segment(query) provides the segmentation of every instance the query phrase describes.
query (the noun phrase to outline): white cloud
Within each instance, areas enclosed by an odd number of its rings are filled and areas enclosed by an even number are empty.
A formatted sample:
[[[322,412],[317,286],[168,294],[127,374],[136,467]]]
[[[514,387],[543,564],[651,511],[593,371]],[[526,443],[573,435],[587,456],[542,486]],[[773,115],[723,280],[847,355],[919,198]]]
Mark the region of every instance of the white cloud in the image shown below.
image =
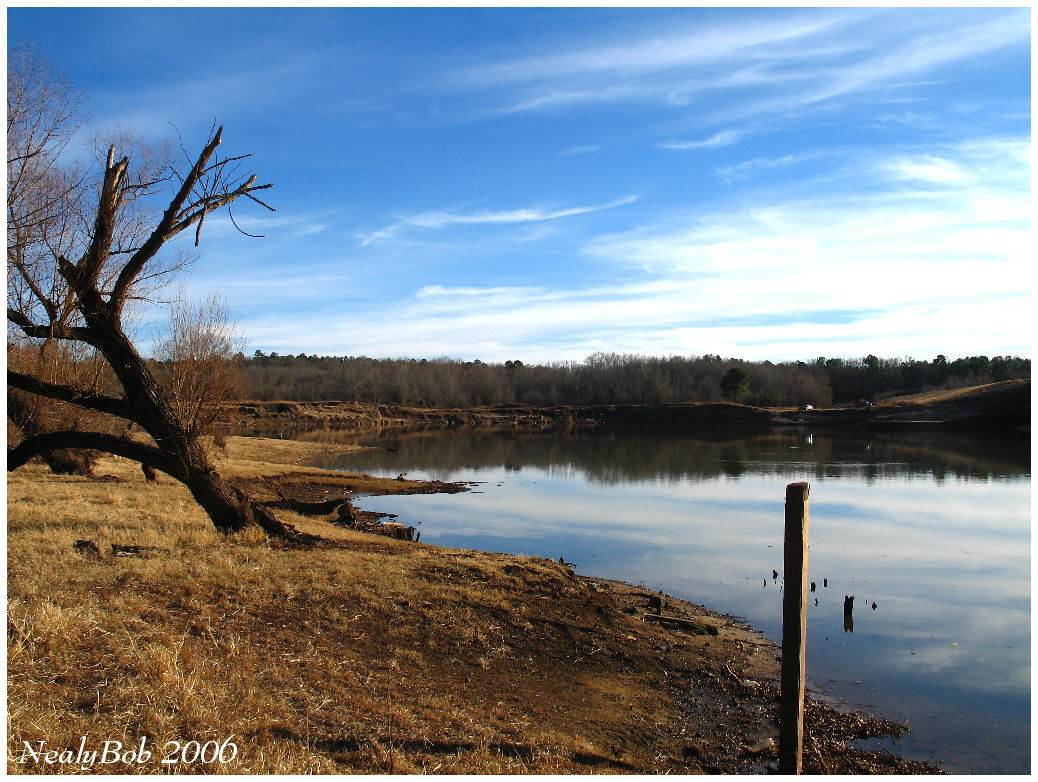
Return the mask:
[[[486,212],[471,214],[454,214],[446,212],[429,212],[405,218],[404,221],[411,225],[426,228],[440,228],[460,224],[482,224],[493,223],[502,224],[547,221],[611,208],[633,202],[636,198],[628,197],[601,206],[577,207],[553,210],[534,208],[496,212]]]
[[[248,333],[255,344],[280,351],[381,356],[401,355],[403,345],[409,357],[433,357],[443,355],[498,361],[519,357],[526,361],[580,360],[597,350],[660,355],[717,353],[751,359],[805,359],[820,355],[853,357],[873,353],[884,356],[992,353],[992,340],[999,339],[1007,352],[1028,354],[1027,336],[1018,329],[1022,319],[1031,317],[1028,297],[969,297],[922,304],[906,304],[889,310],[849,310],[832,318],[821,310],[826,301],[782,300],[791,310],[783,312],[775,305],[767,314],[723,300],[731,288],[689,284],[663,295],[643,295],[617,287],[609,295],[590,299],[579,291],[500,290],[484,297],[471,293],[452,297],[447,289],[435,298],[416,299],[374,312],[314,312],[290,321],[267,317],[249,320]],[[713,298],[728,306],[709,307]]]
[[[393,237],[406,228],[413,227],[428,229],[441,229],[459,225],[501,225],[542,222],[580,215],[618,207],[637,201],[637,196],[630,196],[599,205],[570,207],[558,209],[547,209],[538,207],[492,212],[487,211],[467,214],[441,211],[432,211],[399,218],[395,223],[376,231],[360,235],[361,245],[367,245]]]
[[[831,158],[844,153],[839,150],[821,148],[795,154],[791,153],[777,157],[767,158],[761,157],[755,158],[730,165],[717,167],[714,172],[722,181],[729,183],[741,180],[747,180],[763,172],[780,168],[786,168],[819,161],[826,158]]]
[[[736,143],[746,136],[746,132],[737,130],[723,130],[706,139],[694,141],[676,141],[664,142],[658,145],[660,148],[677,151],[728,146]]]
[[[965,174],[952,162],[939,158],[928,156],[919,160],[906,161],[893,165],[892,174],[897,177],[912,180],[920,180],[943,185],[953,185],[963,183],[966,178]]]
[[[564,157],[566,156],[592,154],[598,152],[604,149],[604,145],[578,145],[567,148],[560,154]]]
[[[769,117],[772,121],[783,116],[796,116],[810,107],[861,94],[873,103],[884,89],[905,87],[913,83],[921,87],[919,80],[952,63],[986,55],[994,50],[1027,44],[1030,39],[1029,13],[1023,9],[1003,9],[995,14],[946,17],[930,14],[913,20],[914,24],[903,26],[896,24],[844,30],[849,36],[862,36],[862,56],[851,59],[840,58],[830,61],[823,58],[804,66],[799,80],[789,78],[789,90],[760,91],[743,103],[731,102],[706,115],[706,122],[730,122],[752,117]],[[936,22],[932,26],[925,24],[930,18]],[[887,39],[896,30],[896,39]]]

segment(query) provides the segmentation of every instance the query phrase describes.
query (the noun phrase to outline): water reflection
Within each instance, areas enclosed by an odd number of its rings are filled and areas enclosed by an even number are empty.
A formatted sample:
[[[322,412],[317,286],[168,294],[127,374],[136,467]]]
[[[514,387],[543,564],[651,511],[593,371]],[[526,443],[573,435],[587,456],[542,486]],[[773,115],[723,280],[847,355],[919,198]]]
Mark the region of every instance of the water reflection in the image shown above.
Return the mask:
[[[564,436],[497,433],[404,433],[377,438],[320,430],[297,434],[300,440],[376,443],[383,449],[359,457],[343,456],[321,465],[334,469],[363,463],[388,473],[403,466],[423,468],[441,475],[459,470],[501,466],[508,473],[530,468],[579,473],[592,483],[614,484],[648,480],[686,481],[720,477],[740,478],[749,475],[788,474],[792,469],[815,478],[862,478],[867,484],[892,478],[959,479],[991,479],[1030,474],[1030,446],[1026,436],[987,438],[930,431],[908,436],[890,432],[807,435],[782,430],[748,436],[744,433],[722,437],[697,438],[656,436],[628,437],[594,434]]]
[[[400,521],[423,522],[423,542],[525,554],[580,563],[579,572],[644,584],[745,618],[776,640],[781,636],[781,577],[784,486],[791,481],[812,482],[808,677],[842,699],[907,719],[915,728],[899,743],[899,753],[944,762],[949,770],[980,773],[1020,773],[1030,770],[1030,451],[1027,437],[988,439],[930,431],[913,434],[813,433],[812,438],[791,430],[721,438],[481,435],[471,434],[396,436],[369,443],[380,447],[326,465],[392,476],[480,481],[479,492],[460,495],[366,498],[361,507],[400,514]]]

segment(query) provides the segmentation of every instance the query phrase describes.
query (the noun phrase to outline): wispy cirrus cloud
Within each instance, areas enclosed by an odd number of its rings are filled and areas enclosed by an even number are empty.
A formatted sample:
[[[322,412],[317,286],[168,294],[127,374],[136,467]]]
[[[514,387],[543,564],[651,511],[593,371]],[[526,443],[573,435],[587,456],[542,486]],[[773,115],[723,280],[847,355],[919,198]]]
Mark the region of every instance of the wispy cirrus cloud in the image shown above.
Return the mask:
[[[598,152],[604,149],[604,145],[599,144],[597,145],[579,145],[571,146],[559,154],[564,157],[569,156],[591,154]]]
[[[658,144],[659,148],[677,151],[722,147],[734,144],[746,137],[747,132],[739,130],[726,130],[720,131],[705,139],[689,141],[669,141]]]
[[[984,144],[968,144],[927,152],[861,161],[860,189],[769,201],[763,197],[734,211],[675,218],[659,225],[596,240],[586,251],[609,263],[632,264],[664,280],[696,279],[706,294],[687,299],[698,313],[721,312],[737,301],[739,310],[761,316],[798,306],[806,312],[836,309],[850,311],[882,302],[884,316],[871,333],[932,333],[944,340],[969,342],[972,317],[980,317],[989,329],[998,325],[1004,334],[1024,330],[1027,299],[1022,287],[1033,254],[1030,227],[1029,146],[1025,141],[994,141]]]
[[[932,75],[943,66],[1029,41],[1030,19],[1028,9],[1010,9],[979,15],[965,11],[936,16],[907,9],[842,9],[808,13],[778,11],[748,23],[714,22],[689,31],[673,30],[606,45],[575,46],[565,51],[488,63],[451,72],[449,82],[453,87],[487,94],[502,114],[625,102],[651,102],[669,106],[702,105],[701,96],[727,91],[723,102],[712,101],[700,124],[720,123],[755,116],[775,117],[777,112],[788,112],[853,95],[867,95],[874,100],[876,90],[904,87]],[[722,133],[703,145],[729,143]],[[695,148],[696,142],[677,142],[669,148]]]
[[[1027,9],[1003,9],[1003,13],[978,17],[968,14],[955,15],[939,27],[930,28],[921,21],[908,17],[909,24],[873,25],[843,30],[845,35],[862,37],[861,48],[857,56],[829,60],[821,58],[786,71],[788,89],[761,90],[744,101],[732,101],[706,115],[707,122],[732,122],[754,117],[779,117],[858,96],[872,102],[886,90],[902,90],[933,85],[927,78],[956,63],[988,55],[995,50],[1028,45],[1030,38],[1030,17]]]
[[[798,42],[823,34],[849,17],[845,14],[824,17],[799,15],[770,22],[757,22],[750,24],[721,24],[704,30],[701,25],[696,29],[651,36],[619,44],[573,48],[568,51],[499,62],[466,68],[451,74],[452,81],[474,87],[496,86],[508,83],[544,83],[599,74],[612,74],[619,77],[629,78],[638,74],[651,74],[721,61],[729,62],[743,58],[747,53],[764,46],[781,46],[789,53]]]
[[[430,211],[402,217],[395,222],[381,229],[360,235],[361,245],[367,245],[391,238],[407,228],[431,229],[433,230],[465,225],[502,225],[545,222],[616,208],[636,201],[638,196],[628,196],[604,204],[551,209],[540,207],[532,207],[510,210],[471,212],[467,213],[444,211]]]
[[[848,150],[820,148],[794,153],[790,153],[776,157],[758,157],[728,165],[715,167],[714,172],[723,182],[730,183],[741,180],[747,180],[764,172],[782,169],[787,169],[800,165],[814,163],[827,159],[837,160],[848,154]]]

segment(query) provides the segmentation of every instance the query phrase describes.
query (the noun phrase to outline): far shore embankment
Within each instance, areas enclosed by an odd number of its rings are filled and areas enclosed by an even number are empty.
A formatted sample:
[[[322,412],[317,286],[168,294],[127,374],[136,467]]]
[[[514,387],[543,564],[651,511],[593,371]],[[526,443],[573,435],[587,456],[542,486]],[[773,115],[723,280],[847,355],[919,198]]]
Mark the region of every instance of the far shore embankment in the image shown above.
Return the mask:
[[[467,428],[522,432],[602,430],[664,430],[671,433],[692,432],[716,429],[804,426],[862,427],[869,428],[916,426],[920,425],[995,430],[1027,430],[1030,425],[1031,384],[1029,379],[1007,381],[960,389],[934,391],[884,400],[873,404],[860,403],[822,408],[760,407],[730,403],[646,404],[528,406],[515,404],[445,409],[339,401],[304,402],[288,401],[242,401],[229,408],[231,434],[266,434],[320,428],[363,431],[378,430],[445,430]]]

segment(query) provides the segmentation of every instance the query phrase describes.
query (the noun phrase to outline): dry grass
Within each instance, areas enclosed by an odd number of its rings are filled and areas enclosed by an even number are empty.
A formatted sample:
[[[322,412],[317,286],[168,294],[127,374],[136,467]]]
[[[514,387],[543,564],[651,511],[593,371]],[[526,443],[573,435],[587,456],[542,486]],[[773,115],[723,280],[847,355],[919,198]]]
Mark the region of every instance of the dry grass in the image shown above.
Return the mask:
[[[75,751],[84,735],[88,749],[116,739],[128,748],[145,741],[155,755],[149,763],[92,769],[152,773],[163,769],[160,754],[166,742],[223,741],[233,734],[238,756],[227,767],[177,763],[164,770],[244,773],[411,772],[555,772],[579,769],[569,757],[603,750],[596,743],[533,720],[514,697],[465,680],[514,665],[515,647],[507,635],[534,630],[528,614],[537,608],[515,599],[519,571],[530,589],[542,585],[545,596],[578,590],[566,571],[553,563],[447,551],[366,536],[286,513],[290,522],[338,540],[340,546],[306,550],[279,549],[254,532],[227,539],[218,535],[184,489],[169,479],[147,486],[134,465],[112,458],[103,460],[94,478],[59,477],[33,465],[8,476],[8,660],[9,772],[74,770],[20,762],[25,743]],[[141,557],[113,557],[111,542],[168,549]],[[102,556],[74,550],[80,538],[97,542]]]
[[[363,450],[364,446],[308,442],[272,438],[231,436],[226,438],[226,444],[222,454],[225,466],[244,476],[248,474],[262,475],[277,474],[284,471],[284,467],[308,468],[319,455],[347,453]]]
[[[106,460],[102,479],[59,478],[35,467],[22,469],[8,479],[8,661],[9,771],[41,770],[12,761],[10,754],[24,742],[45,741],[52,748],[79,747],[80,736],[87,736],[89,746],[116,739],[130,747],[146,736],[150,746],[173,740],[227,738],[229,726],[248,731],[271,705],[247,678],[256,671],[249,641],[223,629],[248,600],[269,549],[253,534],[232,543],[220,539],[185,490],[170,482],[147,487],[129,464]],[[320,770],[322,765],[290,742],[275,742],[239,770],[259,772],[288,768]],[[109,549],[112,542],[169,549],[148,558],[114,558]],[[78,539],[94,540],[103,556],[77,553],[73,546]],[[156,771],[162,767],[154,761],[140,770]]]

